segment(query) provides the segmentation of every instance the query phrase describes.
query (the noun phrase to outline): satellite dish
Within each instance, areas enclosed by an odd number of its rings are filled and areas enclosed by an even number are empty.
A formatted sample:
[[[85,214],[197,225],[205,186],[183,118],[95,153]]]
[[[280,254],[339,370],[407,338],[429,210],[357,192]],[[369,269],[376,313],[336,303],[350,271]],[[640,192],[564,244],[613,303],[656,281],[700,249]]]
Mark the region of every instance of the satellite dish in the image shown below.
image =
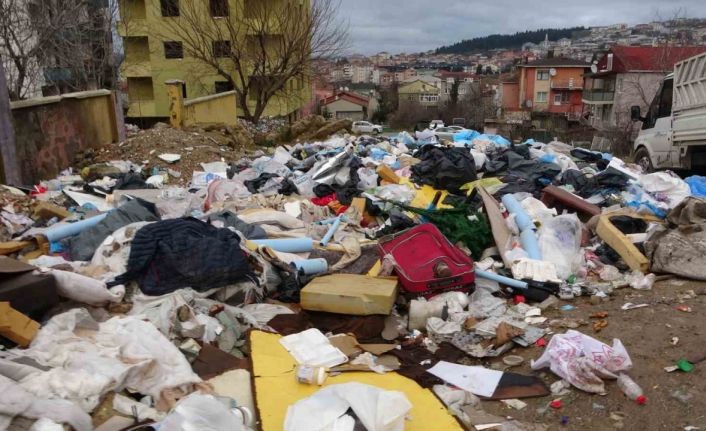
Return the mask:
[[[598,68],[596,64],[592,64],[591,67],[591,72],[595,74],[596,73],[598,72]]]
[[[549,71],[550,75],[552,76],[556,76],[557,72],[555,68],[551,68]]]

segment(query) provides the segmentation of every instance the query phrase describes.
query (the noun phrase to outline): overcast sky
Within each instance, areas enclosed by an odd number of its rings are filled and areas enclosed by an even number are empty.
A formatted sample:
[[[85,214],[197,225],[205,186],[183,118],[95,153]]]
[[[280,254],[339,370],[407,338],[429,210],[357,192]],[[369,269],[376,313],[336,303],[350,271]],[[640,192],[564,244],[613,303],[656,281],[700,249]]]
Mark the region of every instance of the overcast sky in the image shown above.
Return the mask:
[[[340,16],[349,22],[352,47],[353,52],[369,54],[385,51],[394,53],[407,52],[420,52],[446,45],[465,39],[497,33],[503,34],[532,29],[615,24],[620,22],[634,24],[652,21],[658,17],[668,20],[681,10],[680,16],[695,17],[706,17],[706,0],[483,0],[341,0]]]

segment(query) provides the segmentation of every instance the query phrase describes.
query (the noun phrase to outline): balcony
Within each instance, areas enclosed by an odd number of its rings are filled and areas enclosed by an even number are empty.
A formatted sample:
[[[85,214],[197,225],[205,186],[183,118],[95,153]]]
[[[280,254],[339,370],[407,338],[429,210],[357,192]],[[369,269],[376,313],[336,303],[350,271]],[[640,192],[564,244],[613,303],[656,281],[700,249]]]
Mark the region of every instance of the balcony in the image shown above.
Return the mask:
[[[571,78],[569,79],[552,79],[550,85],[551,89],[560,90],[583,90],[583,79],[575,79]]]
[[[614,100],[615,91],[609,91],[597,89],[598,90],[584,89],[582,95],[583,103],[590,104],[612,104]]]

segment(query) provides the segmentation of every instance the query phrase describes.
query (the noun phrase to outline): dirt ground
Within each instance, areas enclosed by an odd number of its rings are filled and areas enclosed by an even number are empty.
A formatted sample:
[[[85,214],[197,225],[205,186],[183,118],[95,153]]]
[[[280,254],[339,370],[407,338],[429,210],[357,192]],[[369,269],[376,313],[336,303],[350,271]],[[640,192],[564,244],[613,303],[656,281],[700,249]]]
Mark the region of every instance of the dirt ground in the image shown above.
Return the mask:
[[[636,430],[682,430],[690,426],[706,431],[706,362],[699,363],[691,373],[679,372],[667,373],[663,368],[674,364],[680,359],[706,354],[705,330],[706,318],[706,283],[672,279],[656,283],[651,291],[639,291],[627,288],[615,291],[608,302],[593,306],[587,297],[561,303],[575,306],[572,311],[548,310],[543,314],[550,319],[567,318],[584,320],[589,323],[576,329],[610,345],[615,337],[620,339],[631,356],[634,368],[628,373],[642,388],[648,400],[647,406],[640,406],[624,397],[614,380],[606,383],[607,396],[587,394],[572,387],[570,394],[562,397],[562,409],[547,408],[544,414],[537,411],[546,407],[555,396],[523,400],[529,405],[519,411],[494,401],[481,402],[486,412],[527,422],[544,423],[551,430],[608,430],[613,429]],[[525,349],[516,347],[511,353],[525,357],[525,363],[511,370],[520,373],[532,373],[528,361],[541,357],[542,348],[533,346]],[[591,314],[600,311],[608,312],[608,326],[596,334],[591,325]],[[559,379],[548,369],[536,371],[548,385]],[[637,304],[648,303],[649,307],[623,311],[620,306],[629,302]],[[483,363],[496,369],[505,367],[501,360],[495,360]],[[691,306],[691,312],[680,311],[675,308],[681,305]],[[693,299],[682,299],[690,290],[697,294]],[[562,415],[568,417],[568,425],[560,424]],[[672,337],[679,337],[677,345],[672,345]],[[680,391],[682,400],[672,395]],[[556,329],[555,333],[563,333],[566,329]]]

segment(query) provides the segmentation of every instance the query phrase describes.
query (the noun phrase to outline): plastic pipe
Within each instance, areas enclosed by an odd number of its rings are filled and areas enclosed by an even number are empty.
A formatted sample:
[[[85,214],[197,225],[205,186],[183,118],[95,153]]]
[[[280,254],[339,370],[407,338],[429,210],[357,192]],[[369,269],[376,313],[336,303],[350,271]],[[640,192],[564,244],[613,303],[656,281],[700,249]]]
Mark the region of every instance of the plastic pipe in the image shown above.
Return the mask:
[[[325,247],[331,239],[336,231],[339,227],[341,223],[341,219],[339,216],[333,223],[323,238],[320,243],[320,245]]]
[[[520,240],[522,247],[527,253],[530,259],[542,260],[542,255],[540,251],[536,234],[533,230],[526,230],[520,233]]]
[[[520,203],[516,200],[514,196],[510,194],[507,194],[502,197],[502,202],[505,207],[509,212],[515,216],[515,222],[520,230],[522,232],[526,230],[533,229],[535,228],[534,224],[531,219],[524,210]]]
[[[83,231],[98,224],[101,221],[107,217],[108,213],[104,213],[87,219],[72,223],[65,223],[60,225],[56,225],[44,232],[44,235],[50,243],[78,234]]]
[[[292,262],[291,265],[295,267],[297,270],[302,272],[307,275],[311,275],[320,274],[328,271],[328,265],[327,261],[323,258],[316,258],[318,259],[297,260]]]
[[[528,285],[526,282],[520,281],[507,277],[502,276],[492,272],[475,269],[475,273],[478,277],[490,280],[496,281],[503,284],[514,288],[523,289],[528,289]]]
[[[251,240],[255,244],[269,247],[276,251],[291,253],[311,252],[314,247],[314,241],[310,238],[292,238],[290,239],[267,239]]]

